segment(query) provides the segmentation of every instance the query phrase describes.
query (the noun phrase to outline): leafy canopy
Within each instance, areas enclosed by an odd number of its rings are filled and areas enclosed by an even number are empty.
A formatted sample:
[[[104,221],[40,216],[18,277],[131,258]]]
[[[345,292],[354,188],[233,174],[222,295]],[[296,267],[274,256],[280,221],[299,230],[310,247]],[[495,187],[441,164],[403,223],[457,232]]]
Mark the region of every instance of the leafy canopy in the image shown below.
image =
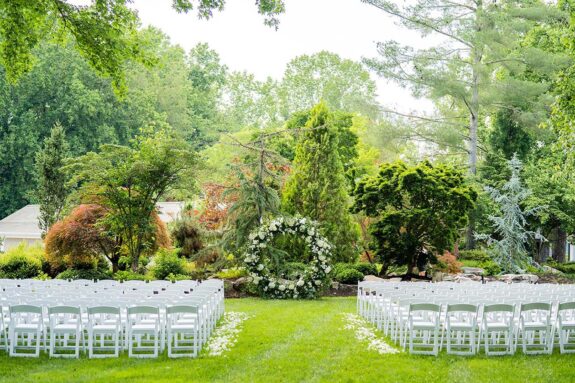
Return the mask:
[[[146,239],[151,237],[154,231],[153,214],[159,201],[174,187],[183,186],[183,182],[193,180],[193,176],[189,173],[196,161],[196,155],[186,143],[172,135],[167,130],[161,130],[155,133],[143,134],[134,139],[131,146],[103,145],[99,153],[91,152],[74,160],[68,167],[73,176],[72,182],[80,185],[77,194],[82,202],[101,204],[110,210],[103,222],[114,232],[121,236],[132,264],[133,271],[137,271],[140,254],[149,248],[150,243]]]
[[[111,78],[116,88],[121,91],[125,90],[125,81],[124,70],[128,61],[135,61],[153,65],[155,59],[147,50],[145,42],[138,37],[137,30],[139,23],[136,11],[128,7],[132,0],[92,0],[91,5],[76,5],[70,0],[2,0],[0,4],[0,63],[6,68],[8,79],[14,81],[32,68],[35,59],[34,48],[42,41],[46,39],[63,42],[71,37],[76,41],[75,47],[90,64],[100,74]],[[172,0],[172,6],[177,12],[188,13],[195,9],[199,18],[210,19],[214,10],[223,10],[226,0]],[[257,11],[265,17],[264,23],[277,29],[279,22],[277,16],[285,11],[283,0],[256,0]]]
[[[473,208],[477,195],[473,189],[466,184],[462,173],[450,166],[441,164],[435,166],[426,160],[412,167],[399,160],[398,162],[382,164],[377,175],[362,179],[358,184],[354,193],[355,199],[353,211],[363,212],[369,217],[373,217],[377,220],[372,223],[370,229],[376,254],[386,267],[390,265],[408,265],[410,273],[415,266],[422,268],[428,261],[434,261],[437,254],[443,254],[444,250],[450,249],[458,238],[460,229],[466,224],[469,211]]]

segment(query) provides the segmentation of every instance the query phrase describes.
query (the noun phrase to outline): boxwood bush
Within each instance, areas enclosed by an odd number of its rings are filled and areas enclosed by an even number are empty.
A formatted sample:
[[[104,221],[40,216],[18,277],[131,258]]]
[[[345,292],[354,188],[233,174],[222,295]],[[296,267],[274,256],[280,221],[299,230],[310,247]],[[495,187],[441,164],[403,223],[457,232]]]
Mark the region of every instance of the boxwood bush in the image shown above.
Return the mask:
[[[166,249],[160,249],[156,255],[153,260],[154,264],[152,268],[152,273],[155,278],[161,280],[165,280],[170,274],[175,275],[185,275],[185,261],[178,257],[176,250]]]
[[[369,275],[378,275],[377,265],[370,263],[358,263],[353,265],[353,266],[357,271],[361,272],[364,276]]]
[[[335,278],[338,282],[346,284],[357,284],[358,282],[363,280],[364,275],[360,272],[354,268],[350,267],[349,268],[343,269],[337,274]]]
[[[354,284],[362,280],[365,275],[376,275],[378,274],[376,265],[367,263],[335,263],[333,270],[334,270],[332,275],[334,280],[341,283],[350,284]]]
[[[112,279],[112,275],[111,271],[105,269],[97,268],[91,269],[69,269],[62,272],[56,276],[57,279],[70,280],[84,279],[91,280],[97,280]]]
[[[0,278],[19,279],[33,278],[37,277],[42,273],[43,250],[40,246],[29,246],[22,242],[21,244],[9,250],[4,254],[0,254]]]
[[[145,275],[125,270],[127,271],[120,271],[116,272],[113,276],[113,279],[120,281],[141,280],[145,280],[147,279]]]
[[[488,253],[484,250],[480,249],[475,249],[473,250],[460,250],[458,260],[469,260],[481,262],[489,261],[492,259],[491,258]]]

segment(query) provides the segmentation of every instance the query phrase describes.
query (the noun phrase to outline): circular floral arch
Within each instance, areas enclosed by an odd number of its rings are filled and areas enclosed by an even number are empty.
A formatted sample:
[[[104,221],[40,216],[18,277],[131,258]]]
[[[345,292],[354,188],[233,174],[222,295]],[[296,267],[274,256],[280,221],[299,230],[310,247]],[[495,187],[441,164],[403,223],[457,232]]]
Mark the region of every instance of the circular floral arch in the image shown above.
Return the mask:
[[[331,246],[325,238],[320,235],[314,222],[306,218],[296,217],[279,217],[261,226],[251,234],[249,238],[250,242],[244,260],[248,272],[261,295],[273,298],[315,298],[328,282],[328,275],[331,270]],[[283,234],[290,234],[300,236],[304,241],[312,256],[305,269],[296,280],[281,279],[274,276],[266,265],[265,259],[267,246],[274,237]]]

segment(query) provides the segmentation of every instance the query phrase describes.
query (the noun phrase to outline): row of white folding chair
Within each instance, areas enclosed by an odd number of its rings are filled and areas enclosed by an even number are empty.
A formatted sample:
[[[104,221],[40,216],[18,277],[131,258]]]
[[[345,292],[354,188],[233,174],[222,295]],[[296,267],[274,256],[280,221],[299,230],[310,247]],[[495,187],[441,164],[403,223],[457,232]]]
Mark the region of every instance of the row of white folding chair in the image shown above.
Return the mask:
[[[119,307],[101,306],[87,308],[88,322],[84,324],[80,308],[71,306],[58,306],[48,308],[49,318],[47,326],[45,321],[42,307],[30,305],[18,305],[10,308],[10,325],[6,326],[2,323],[2,336],[4,348],[13,356],[38,356],[42,347],[49,348],[50,357],[79,357],[80,342],[84,343],[84,331],[87,331],[88,341],[87,350],[90,358],[117,356],[122,346],[122,334],[127,340],[127,348],[130,356],[143,357],[156,357],[163,343],[163,330],[160,325],[161,315],[158,307],[148,306],[136,306],[127,308],[127,327],[123,328],[121,311]],[[202,337],[201,329],[207,326],[208,315],[201,313],[207,310],[206,306],[188,305],[168,306],[166,310],[166,323],[168,335],[168,353],[170,357],[179,356],[196,356],[199,349],[205,341]],[[176,337],[183,334],[191,335],[193,343],[183,348],[192,352],[180,354],[182,339]],[[135,351],[149,350],[150,347],[141,343],[149,334],[153,339],[152,353],[139,353]],[[73,354],[58,353],[57,349],[74,350]],[[34,353],[18,352],[20,348],[27,350],[32,348]]]
[[[473,308],[476,328],[465,336],[472,341],[471,345],[475,344],[476,330],[482,330],[485,335],[490,334],[493,339],[484,338],[486,353],[492,355],[515,352],[517,341],[521,339],[524,353],[548,353],[552,350],[553,340],[553,330],[557,327],[561,352],[569,352],[568,347],[574,346],[572,339],[575,335],[575,311],[573,307],[575,303],[566,303],[559,305],[562,320],[553,325],[552,303],[524,303],[517,306],[513,304],[501,304],[481,305],[461,304],[455,305],[444,302],[445,316],[442,315],[442,304],[430,304],[438,309],[438,324],[441,328],[442,332],[447,331],[449,335],[451,327],[450,321],[452,317],[449,313],[457,311],[456,308]],[[421,299],[404,299],[390,310],[390,327],[384,324],[384,331],[390,329],[390,334],[393,340],[399,342],[404,348],[407,341],[407,333],[413,324],[412,309],[413,305],[423,304]],[[462,329],[461,320],[453,329],[459,332],[458,336],[460,341],[464,328],[470,327],[468,322]],[[490,345],[501,349],[499,339],[503,337],[504,350],[490,350]],[[477,349],[473,346],[465,353],[475,353]],[[450,337],[448,334],[448,352],[451,352]],[[477,334],[478,347],[481,341],[480,334]],[[520,308],[516,317],[516,307]],[[431,325],[424,321],[426,326]],[[460,311],[459,317],[463,316]]]
[[[220,281],[210,281],[210,283],[206,283],[199,292],[200,296],[206,295],[207,293],[211,291],[211,295],[219,299],[213,300],[217,303],[214,310],[210,310],[210,315],[205,317],[209,319],[209,324],[204,326],[207,330],[203,332],[205,340],[207,334],[215,325],[216,317],[213,313],[221,315],[223,312],[223,283]],[[129,301],[126,299],[116,297],[115,301],[117,305],[126,310],[126,307],[133,301]],[[194,293],[186,291],[188,294],[182,294],[181,297],[173,297],[176,298],[188,298]],[[165,295],[161,299],[172,304],[176,302],[172,300],[167,300]],[[78,307],[85,306],[85,302],[81,301],[77,302]],[[93,305],[96,303],[92,298],[89,303]],[[45,301],[34,302],[40,304],[44,304],[47,302]],[[81,320],[85,325],[86,321],[86,316]],[[47,328],[46,323],[44,323],[44,328]],[[109,302],[100,302],[103,304]],[[212,307],[209,304],[207,307]],[[123,327],[125,330],[125,323]],[[106,301],[107,298],[103,297]],[[52,303],[58,302],[56,301]],[[45,318],[44,322],[46,322]]]

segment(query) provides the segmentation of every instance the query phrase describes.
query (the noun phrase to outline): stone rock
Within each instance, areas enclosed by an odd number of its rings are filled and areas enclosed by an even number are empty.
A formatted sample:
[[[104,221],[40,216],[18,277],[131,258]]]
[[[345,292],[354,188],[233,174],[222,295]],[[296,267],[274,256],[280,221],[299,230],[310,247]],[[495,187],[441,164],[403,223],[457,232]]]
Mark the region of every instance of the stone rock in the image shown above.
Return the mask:
[[[463,274],[468,274],[477,275],[481,276],[485,271],[484,269],[477,267],[462,267],[461,269]]]
[[[337,290],[339,289],[340,285],[340,283],[336,281],[333,281],[331,285],[331,288]]]
[[[246,277],[241,277],[232,282],[232,287],[236,290],[241,291],[249,282],[248,278]]]
[[[432,281],[435,282],[440,282],[444,280],[444,273],[439,271],[437,271],[433,273],[432,277]]]
[[[357,284],[353,285],[345,284],[339,284],[338,288],[338,292],[339,292],[343,295],[349,295],[354,296],[352,295],[357,295],[358,286]]]
[[[443,281],[447,282],[451,282],[455,281],[455,276],[451,275],[444,275],[443,277]]]
[[[454,279],[454,281],[459,283],[466,282],[473,282],[475,281],[471,278],[463,275],[456,275]]]
[[[536,283],[539,279],[539,277],[535,275],[531,274],[505,274],[498,277],[499,280],[508,283]]]
[[[402,278],[400,277],[392,277],[394,278],[389,278],[388,281],[391,282],[401,282],[402,280]]]
[[[556,274],[562,274],[562,272],[552,267],[545,265],[542,266],[543,270],[547,273]]]
[[[366,281],[381,282],[385,281],[385,279],[372,275],[365,275],[363,281]]]

